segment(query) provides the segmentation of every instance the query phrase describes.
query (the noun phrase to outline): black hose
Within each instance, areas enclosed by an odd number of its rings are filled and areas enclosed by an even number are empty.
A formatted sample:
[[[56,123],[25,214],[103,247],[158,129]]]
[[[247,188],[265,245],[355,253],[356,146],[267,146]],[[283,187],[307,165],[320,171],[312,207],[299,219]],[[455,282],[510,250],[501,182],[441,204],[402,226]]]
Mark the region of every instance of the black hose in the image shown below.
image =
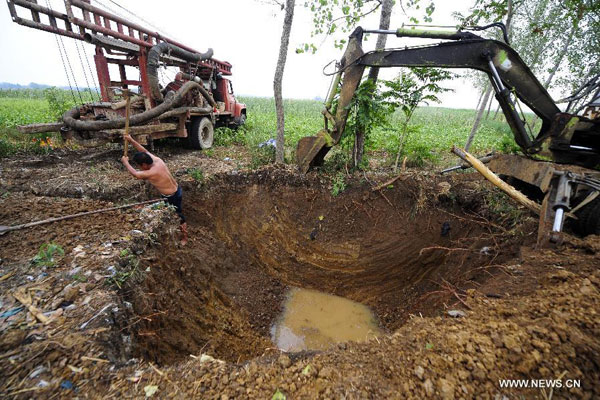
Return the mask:
[[[158,75],[158,69],[160,65],[160,56],[167,52],[177,57],[189,62],[199,62],[211,58],[214,50],[210,49],[205,53],[193,53],[185,50],[179,47],[166,42],[163,42],[152,47],[148,53],[147,69],[147,73],[151,91],[150,95],[155,100],[159,102],[163,100],[163,96],[160,90]]]
[[[192,89],[203,89],[198,83],[189,81],[182,86],[171,99],[164,102],[158,106],[139,114],[133,115],[130,119],[130,126],[139,125],[156,118],[180,104],[184,100],[184,96]],[[122,118],[102,121],[85,121],[79,120],[80,114],[79,106],[74,108],[66,112],[63,117],[64,123],[69,127],[75,130],[82,131],[97,131],[113,129],[120,129],[125,127],[126,118]]]

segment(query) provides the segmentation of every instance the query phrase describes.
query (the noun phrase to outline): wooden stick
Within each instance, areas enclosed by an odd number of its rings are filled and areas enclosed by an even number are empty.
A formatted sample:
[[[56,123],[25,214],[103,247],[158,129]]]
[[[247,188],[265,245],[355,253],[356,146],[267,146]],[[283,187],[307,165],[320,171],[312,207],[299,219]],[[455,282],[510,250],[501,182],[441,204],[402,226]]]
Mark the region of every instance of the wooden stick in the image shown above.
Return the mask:
[[[129,131],[130,113],[131,98],[128,90],[126,89],[124,90],[123,91],[123,96],[125,96],[126,100],[126,111],[125,132],[125,136],[129,135]],[[124,156],[128,156],[128,141],[127,141],[124,136]]]
[[[7,232],[23,229],[44,224],[75,218],[83,216],[123,209],[145,204],[163,201],[160,199],[154,199],[141,202],[125,205],[103,209],[93,211],[85,212],[59,217],[51,218],[44,220],[27,223],[13,226],[4,227],[0,227],[0,235],[1,235]]]
[[[61,127],[65,124],[62,122],[57,123],[46,123],[23,125],[17,126],[17,130],[21,133],[26,134],[34,134],[48,132],[60,132]]]
[[[44,315],[39,309],[31,304],[31,300],[26,296],[22,293],[15,292],[12,295],[14,298],[27,307],[28,311],[41,323],[46,324],[49,322],[49,318]]]
[[[371,189],[374,192],[382,189],[392,184],[399,179],[403,177],[403,174],[400,174],[393,178]]]
[[[512,186],[502,180],[478,159],[466,151],[453,145],[452,152],[471,165],[488,180],[506,193],[512,198],[539,215],[541,211],[541,206],[528,198]]]

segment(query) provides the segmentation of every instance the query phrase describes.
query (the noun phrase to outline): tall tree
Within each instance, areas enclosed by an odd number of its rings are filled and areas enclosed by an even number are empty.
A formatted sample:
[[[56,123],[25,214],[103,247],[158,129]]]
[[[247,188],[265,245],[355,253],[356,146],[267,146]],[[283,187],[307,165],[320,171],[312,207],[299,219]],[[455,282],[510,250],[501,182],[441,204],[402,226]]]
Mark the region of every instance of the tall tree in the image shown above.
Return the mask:
[[[488,105],[492,91],[492,87],[491,84],[487,83],[483,92],[483,97],[479,105],[479,108],[473,125],[465,146],[465,150],[468,151],[480,126],[483,114]],[[505,24],[508,33],[510,34],[510,29],[513,16],[514,13],[513,2],[512,0],[508,0],[507,3],[507,11],[506,9],[507,16]]]
[[[359,127],[356,132],[352,155],[352,159],[354,167],[359,167],[363,159],[365,143],[365,131],[364,127]],[[390,26],[390,22],[394,0],[383,0],[380,15],[379,30],[388,30]],[[369,71],[368,79],[370,79],[373,83],[373,87],[376,91],[379,72],[379,67],[372,67]],[[385,48],[388,35],[386,34],[379,34],[376,43],[376,51]]]
[[[277,129],[276,152],[276,162],[280,163],[284,163],[285,124],[283,98],[282,97],[282,82],[289,44],[289,40],[291,31],[294,13],[295,0],[286,0],[285,6],[281,5],[285,8],[285,13],[278,59],[274,77],[274,93],[277,118]]]

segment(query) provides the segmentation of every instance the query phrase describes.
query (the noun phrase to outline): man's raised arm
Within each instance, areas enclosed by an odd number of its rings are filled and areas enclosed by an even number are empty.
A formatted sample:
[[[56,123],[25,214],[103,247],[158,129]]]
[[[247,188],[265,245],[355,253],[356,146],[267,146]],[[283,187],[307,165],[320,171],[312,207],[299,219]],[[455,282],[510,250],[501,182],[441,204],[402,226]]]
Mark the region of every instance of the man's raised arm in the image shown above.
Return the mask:
[[[127,156],[122,156],[121,160],[123,164],[131,175],[138,179],[148,179],[153,174],[149,171],[138,171],[130,165],[129,160]],[[142,145],[140,147],[143,149]]]
[[[124,135],[124,139],[126,140],[133,145],[136,150],[140,152],[145,152],[150,153],[145,148],[129,135]]]

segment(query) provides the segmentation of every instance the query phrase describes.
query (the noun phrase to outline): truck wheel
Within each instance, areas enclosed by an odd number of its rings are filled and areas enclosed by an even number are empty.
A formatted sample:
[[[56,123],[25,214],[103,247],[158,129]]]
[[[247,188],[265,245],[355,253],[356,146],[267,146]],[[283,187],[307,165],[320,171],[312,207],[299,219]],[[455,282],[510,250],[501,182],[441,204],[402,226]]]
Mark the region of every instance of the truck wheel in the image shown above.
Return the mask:
[[[188,134],[188,138],[190,146],[194,149],[208,149],[212,147],[214,136],[214,128],[212,123],[209,118],[203,117],[195,118],[191,121],[191,125],[190,130]]]
[[[241,114],[240,116],[234,119],[234,127],[237,128],[245,124],[246,120],[246,114]]]
[[[600,235],[600,198],[596,198],[596,199],[589,203],[576,213],[578,219],[576,223],[577,227],[577,231],[584,235]]]

